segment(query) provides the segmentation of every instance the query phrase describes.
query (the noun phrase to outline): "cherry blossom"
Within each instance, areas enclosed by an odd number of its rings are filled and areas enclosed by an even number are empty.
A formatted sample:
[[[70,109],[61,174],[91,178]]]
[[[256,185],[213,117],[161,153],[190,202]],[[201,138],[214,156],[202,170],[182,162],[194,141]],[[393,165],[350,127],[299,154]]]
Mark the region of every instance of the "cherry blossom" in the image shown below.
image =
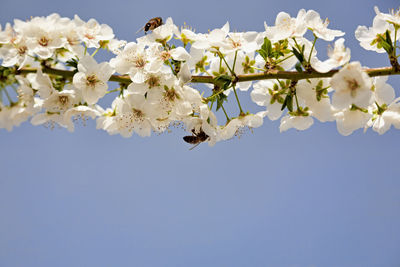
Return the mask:
[[[112,135],[118,134],[126,138],[136,134],[142,137],[150,136],[152,132],[162,133],[178,126],[194,137],[202,136],[198,142],[206,142],[211,146],[263,125],[265,120],[280,120],[279,132],[284,132],[290,129],[305,130],[312,126],[315,119],[324,122],[336,121],[338,133],[348,135],[360,128],[371,128],[381,135],[393,126],[400,130],[400,100],[384,75],[399,74],[398,65],[400,15],[398,10],[382,14],[376,6],[372,27],[358,26],[354,34],[361,46],[367,50],[388,54],[391,66],[375,69],[363,68],[360,62],[351,62],[350,48],[344,46],[345,38],[333,40],[344,35],[342,31],[329,29],[329,19],[323,20],[317,11],[300,9],[295,18],[285,12],[279,12],[272,27],[265,23],[263,32],[249,31],[239,32],[231,29],[229,22],[206,33],[197,33],[188,26],[178,27],[171,18],[132,42],[116,39],[112,28],[93,19],[84,21],[76,15],[72,20],[55,13],[45,17],[33,17],[26,21],[16,19],[0,28],[0,127],[9,131],[28,120],[34,125],[45,125],[51,128],[58,126],[71,132],[75,131],[75,123],[80,120],[84,126],[88,119],[96,120],[96,128],[101,129]],[[111,59],[97,64],[95,56],[99,50],[108,51]],[[328,42],[327,60],[317,49],[320,41]],[[240,101],[249,89],[253,106]],[[110,82],[117,82],[117,86],[111,87]],[[309,40],[308,29],[314,38]],[[197,87],[198,82],[206,85]]]
[[[336,109],[340,109],[347,108],[353,104],[359,107],[367,107],[370,103],[372,93],[371,89],[372,85],[372,82],[369,76],[363,71],[360,62],[352,62],[347,65],[343,68],[336,74],[332,78],[330,83],[332,87],[335,91],[332,97],[332,104]]]
[[[108,87],[107,82],[114,71],[107,61],[99,64],[90,56],[85,56],[79,61],[78,68],[78,73],[75,74],[73,78],[73,83],[76,88],[81,91],[83,100],[87,102],[90,106],[91,105],[95,104],[99,99],[105,95]]]

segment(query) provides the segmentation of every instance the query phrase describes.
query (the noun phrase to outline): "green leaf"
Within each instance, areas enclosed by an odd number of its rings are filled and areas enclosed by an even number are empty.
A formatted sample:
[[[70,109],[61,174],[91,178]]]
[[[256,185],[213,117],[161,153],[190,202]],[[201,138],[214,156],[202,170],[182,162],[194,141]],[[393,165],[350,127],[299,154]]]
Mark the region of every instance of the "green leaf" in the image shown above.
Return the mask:
[[[77,69],[78,62],[76,58],[73,58],[71,59],[66,62],[66,66],[72,67]]]
[[[266,51],[268,56],[271,54],[272,50],[272,45],[270,40],[266,37],[264,38],[264,42],[261,48],[262,48],[262,50]]]
[[[388,42],[392,47],[392,40],[391,39],[389,30],[387,30],[386,33],[386,42]]]
[[[379,44],[380,44],[385,51],[390,55],[393,53],[394,47],[393,49],[393,44],[391,39],[389,30],[387,30],[385,34],[385,39],[383,40],[381,39]]]
[[[220,75],[214,79],[217,85],[224,90],[228,89],[232,81],[232,77],[228,75]]]
[[[381,41],[381,43],[380,43],[382,47],[389,55],[392,54],[393,50],[393,47],[390,45],[385,41]]]
[[[300,52],[295,48],[293,48],[292,51],[296,58],[301,62],[305,61],[304,60],[304,57],[302,53]]]
[[[299,72],[303,72],[302,66],[300,62],[297,62],[295,66],[295,69]]]
[[[263,50],[257,50],[257,51],[260,55],[261,56],[262,56],[264,60],[267,60],[268,56],[267,52],[266,52]]]
[[[291,95],[289,95],[287,102],[287,107],[290,112],[293,112],[293,96]]]
[[[225,101],[227,101],[228,97],[224,94],[222,93],[218,95],[217,98],[217,106],[216,111],[218,111],[222,106]]]
[[[281,110],[283,110],[287,107],[290,112],[294,111],[293,110],[293,98],[291,94],[288,94],[285,99],[281,108]]]
[[[262,56],[264,60],[268,60],[266,59],[271,56],[272,52],[272,45],[270,40],[266,37],[265,36],[263,45],[262,45],[260,50],[257,50],[258,53]]]

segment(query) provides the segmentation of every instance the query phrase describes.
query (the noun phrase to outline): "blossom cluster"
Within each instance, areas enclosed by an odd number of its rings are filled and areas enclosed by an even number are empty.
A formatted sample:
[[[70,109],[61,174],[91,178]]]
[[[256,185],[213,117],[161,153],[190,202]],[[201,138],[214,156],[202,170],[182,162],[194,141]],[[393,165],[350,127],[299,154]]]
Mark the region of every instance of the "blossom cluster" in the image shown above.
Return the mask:
[[[229,139],[241,132],[243,128],[256,128],[262,125],[265,117],[274,120],[280,119],[280,132],[292,128],[303,130],[309,128],[316,119],[322,122],[336,121],[338,131],[345,136],[360,128],[371,128],[381,134],[392,126],[400,129],[400,99],[396,98],[394,90],[387,82],[388,76],[370,77],[361,63],[350,61],[350,49],[345,47],[342,31],[327,28],[330,21],[322,19],[316,11],[301,9],[295,18],[284,12],[278,14],[273,26],[266,25],[263,32],[231,32],[229,23],[206,33],[196,33],[188,27],[178,28],[170,17],[161,25],[156,25],[152,31],[132,42],[115,39],[112,28],[93,19],[86,22],[76,16],[72,19],[53,14],[46,17],[34,17],[27,21],[16,20],[0,29],[0,127],[9,130],[29,119],[33,125],[58,125],[74,132],[74,122],[78,119],[96,118],[96,128],[127,137],[135,133],[141,136],[150,136],[152,132],[161,133],[176,125],[182,125],[192,136],[189,142],[193,143],[205,141],[212,145],[219,141]],[[372,27],[359,26],[354,34],[363,48],[380,53],[387,53],[394,73],[400,73],[397,57],[400,23],[400,12],[382,13],[375,7],[376,14]],[[243,109],[236,90],[247,91],[251,88],[251,100],[264,109],[253,113]],[[315,44],[319,39],[329,42],[336,40],[328,52],[328,60],[318,59]],[[113,56],[109,61],[99,63],[93,58],[101,48],[110,51]],[[264,74],[272,75],[287,72],[301,74],[292,79],[286,78],[265,79]],[[107,94],[116,94],[109,107],[101,107],[100,102]],[[224,106],[228,98],[237,102],[237,110],[228,112]],[[208,88],[202,93],[193,87],[196,82],[205,82]],[[109,89],[110,80],[119,82],[119,88]],[[318,74],[313,78],[303,78],[310,74]],[[312,41],[306,38],[307,31],[312,37]]]

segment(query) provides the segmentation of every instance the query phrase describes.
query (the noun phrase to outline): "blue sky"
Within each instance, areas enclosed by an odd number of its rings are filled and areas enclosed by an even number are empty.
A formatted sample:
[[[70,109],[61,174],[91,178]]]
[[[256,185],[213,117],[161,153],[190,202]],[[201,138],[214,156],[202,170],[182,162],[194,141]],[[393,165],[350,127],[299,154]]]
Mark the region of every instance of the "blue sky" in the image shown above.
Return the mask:
[[[308,131],[279,133],[279,123],[266,120],[262,127],[246,133],[241,138],[219,143],[211,148],[204,144],[189,152],[190,146],[182,141],[183,131],[176,129],[172,133],[143,139],[137,136],[127,139],[96,130],[93,122],[88,122],[86,127],[79,126],[73,134],[63,129],[50,130],[25,123],[11,132],[0,131],[0,266],[139,266],[206,266],[359,267],[394,267],[400,265],[400,200],[399,131],[394,129],[381,136],[370,130],[364,134],[360,130],[345,138],[339,134],[334,123],[315,123]],[[55,12],[72,18],[75,13],[86,20],[92,17],[111,26],[118,38],[133,41],[137,30],[150,18],[171,16],[179,26],[185,22],[201,32],[221,26],[227,21],[237,31],[262,30],[264,21],[271,25],[280,10],[295,15],[300,8],[314,9],[331,21],[331,28],[345,31],[346,45],[352,49],[352,60],[358,60],[367,67],[388,66],[386,56],[362,50],[353,35],[358,24],[370,26],[374,15],[373,6],[378,5],[381,11],[399,7],[399,2],[394,0],[366,1],[253,1],[237,2],[224,0],[220,1],[89,1],[1,0],[0,22],[3,26],[15,18],[23,19]],[[250,103],[248,94],[242,93],[247,110],[258,110]],[[398,77],[389,80],[399,96],[400,81]],[[318,47],[322,55],[326,50],[326,42]]]

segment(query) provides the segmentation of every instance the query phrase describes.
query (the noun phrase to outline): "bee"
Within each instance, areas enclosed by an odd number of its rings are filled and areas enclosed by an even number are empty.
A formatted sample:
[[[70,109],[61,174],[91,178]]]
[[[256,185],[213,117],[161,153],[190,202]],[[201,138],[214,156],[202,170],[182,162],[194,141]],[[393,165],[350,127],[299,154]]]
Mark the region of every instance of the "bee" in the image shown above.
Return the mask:
[[[146,35],[149,30],[153,30],[158,27],[162,25],[163,23],[162,18],[160,17],[156,17],[151,19],[145,24],[145,26],[143,28],[139,29],[137,33],[141,31],[142,29]]]
[[[194,149],[196,147],[201,143],[206,141],[210,138],[209,137],[204,131],[200,129],[200,132],[196,133],[194,129],[192,131],[193,134],[188,136],[184,136],[183,139],[186,142],[190,144],[191,144],[195,145],[188,150],[190,150]]]

